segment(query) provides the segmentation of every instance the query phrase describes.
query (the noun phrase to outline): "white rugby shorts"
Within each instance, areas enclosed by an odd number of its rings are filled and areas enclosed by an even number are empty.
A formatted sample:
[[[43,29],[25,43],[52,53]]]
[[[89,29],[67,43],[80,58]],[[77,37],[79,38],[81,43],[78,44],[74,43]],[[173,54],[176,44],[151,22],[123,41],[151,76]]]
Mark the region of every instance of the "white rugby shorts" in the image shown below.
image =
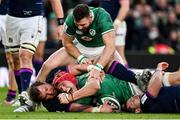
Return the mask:
[[[119,26],[115,32],[116,36],[115,37],[115,45],[118,46],[124,46],[125,44],[125,39],[127,30],[127,26],[125,21],[123,21],[120,26]]]
[[[42,22],[42,31],[40,35],[40,42],[44,42],[47,41],[47,20],[44,16]]]
[[[78,49],[80,51],[82,55],[86,56],[88,58],[96,59],[100,57],[103,52],[103,51],[105,47],[106,46],[94,47],[87,47],[78,42],[79,41],[75,39],[73,42],[74,44]],[[115,50],[114,57],[114,58],[124,65],[123,60],[119,53],[116,51]]]
[[[6,33],[6,29],[5,24],[7,15],[0,15],[0,42],[2,39],[2,44],[4,45],[6,41],[7,38]]]
[[[37,46],[39,43],[40,35],[42,31],[42,16],[37,16],[25,18],[20,18],[14,17],[7,15],[6,25],[7,37],[6,45],[6,50],[13,52],[15,52],[19,50],[19,48],[26,49],[33,53],[36,51]]]

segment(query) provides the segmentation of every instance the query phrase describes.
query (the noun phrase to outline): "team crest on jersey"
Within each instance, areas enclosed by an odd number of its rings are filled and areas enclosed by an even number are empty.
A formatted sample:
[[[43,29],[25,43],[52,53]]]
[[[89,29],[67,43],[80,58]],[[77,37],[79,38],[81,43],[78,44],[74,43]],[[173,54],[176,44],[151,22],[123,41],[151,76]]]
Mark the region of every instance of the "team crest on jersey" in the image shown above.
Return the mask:
[[[89,32],[91,36],[95,36],[96,35],[96,31],[94,29],[90,29]]]
[[[82,31],[78,30],[76,30],[76,33],[80,35],[84,34],[83,33]]]

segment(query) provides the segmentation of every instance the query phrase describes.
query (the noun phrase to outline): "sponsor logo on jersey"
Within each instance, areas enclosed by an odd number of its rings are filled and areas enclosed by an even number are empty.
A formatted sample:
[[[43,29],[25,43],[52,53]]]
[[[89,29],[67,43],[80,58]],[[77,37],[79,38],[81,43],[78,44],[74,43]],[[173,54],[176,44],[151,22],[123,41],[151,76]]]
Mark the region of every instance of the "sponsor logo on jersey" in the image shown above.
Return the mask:
[[[82,36],[81,39],[85,41],[91,41],[93,39],[91,38],[86,36]]]
[[[91,36],[95,36],[96,35],[96,31],[94,29],[90,29],[89,32]]]
[[[76,30],[76,34],[82,35],[84,33],[82,31],[78,30]]]

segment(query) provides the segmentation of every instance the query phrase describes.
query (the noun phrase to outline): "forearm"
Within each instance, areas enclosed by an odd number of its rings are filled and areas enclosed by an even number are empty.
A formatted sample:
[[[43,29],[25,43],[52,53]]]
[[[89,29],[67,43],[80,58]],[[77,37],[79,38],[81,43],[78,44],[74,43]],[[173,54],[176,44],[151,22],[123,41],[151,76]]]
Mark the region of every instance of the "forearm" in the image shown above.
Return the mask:
[[[57,18],[64,18],[63,7],[62,9],[61,1],[59,0],[50,0],[52,7],[52,8],[55,13]]]
[[[159,93],[160,90],[162,86],[162,71],[157,70],[156,72],[155,70],[155,72],[151,78],[149,82],[147,90],[152,96],[156,97]]]
[[[108,64],[110,60],[113,56],[115,51],[115,46],[113,45],[111,46],[106,46],[99,60],[98,59],[98,63],[102,65],[104,67]]]
[[[99,81],[95,80],[95,78],[92,78],[92,80],[89,80],[89,81],[84,87],[73,93],[72,92],[73,100],[78,100],[78,99],[90,96],[97,94],[96,93],[100,88]]]
[[[88,112],[88,109],[93,107],[91,106],[89,106],[76,103],[71,103],[70,108],[69,106],[69,111],[74,112]],[[87,110],[86,111],[86,109],[87,109]]]
[[[67,51],[70,55],[76,59],[79,58],[77,57],[81,55],[81,54],[79,50],[73,45],[75,44],[69,43],[68,44],[64,44],[64,46]]]
[[[121,6],[121,7],[118,13],[118,15],[116,19],[120,20],[121,22],[124,21],[124,20],[128,13],[130,8],[129,5],[130,7],[129,3],[130,5],[129,0],[123,0],[120,2]]]

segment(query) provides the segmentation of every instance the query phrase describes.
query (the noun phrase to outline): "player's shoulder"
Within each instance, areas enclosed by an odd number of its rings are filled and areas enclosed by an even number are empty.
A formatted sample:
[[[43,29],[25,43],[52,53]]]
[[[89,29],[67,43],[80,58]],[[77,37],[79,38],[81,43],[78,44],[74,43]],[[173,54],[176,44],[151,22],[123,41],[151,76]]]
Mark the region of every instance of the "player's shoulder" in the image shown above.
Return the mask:
[[[101,7],[88,7],[90,8],[90,12],[91,11],[95,14],[100,14],[98,15],[107,14],[109,13],[103,8]]]
[[[107,20],[107,19],[111,21],[111,19],[110,15],[105,9],[101,7],[99,7],[90,9],[93,13],[94,15],[94,19],[101,23],[102,22]]]

